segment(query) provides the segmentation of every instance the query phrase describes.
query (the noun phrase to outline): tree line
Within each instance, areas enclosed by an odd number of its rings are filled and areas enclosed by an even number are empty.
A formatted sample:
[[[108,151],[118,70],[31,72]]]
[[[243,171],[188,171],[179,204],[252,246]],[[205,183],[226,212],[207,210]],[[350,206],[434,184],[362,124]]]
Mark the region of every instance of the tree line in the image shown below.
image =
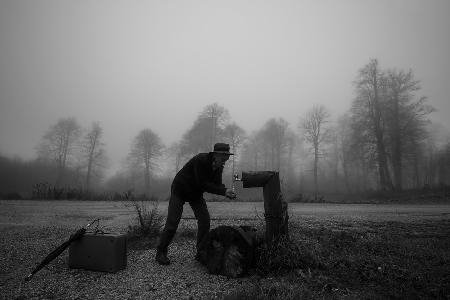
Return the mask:
[[[328,109],[322,105],[314,105],[304,114],[299,116],[298,124],[291,124],[282,118],[271,118],[258,130],[249,133],[231,119],[229,111],[217,103],[213,103],[203,108],[192,125],[178,142],[165,146],[155,130],[145,128],[138,132],[133,140],[122,171],[102,182],[108,163],[103,136],[103,129],[99,123],[93,123],[90,128],[83,129],[74,118],[59,119],[43,136],[37,148],[38,158],[33,162],[12,161],[0,156],[1,170],[42,169],[42,178],[58,187],[64,185],[80,186],[87,192],[100,189],[119,190],[133,190],[148,196],[156,194],[161,195],[170,193],[170,180],[188,159],[199,152],[210,152],[215,142],[222,141],[229,143],[234,154],[224,173],[224,183],[232,185],[231,176],[242,171],[276,170],[280,172],[284,192],[289,196],[308,194],[317,202],[324,193],[359,193],[370,190],[392,191],[449,185],[450,159],[450,139],[436,139],[429,116],[434,110],[420,93],[420,81],[414,78],[413,70],[382,69],[377,60],[373,59],[359,70],[353,83],[355,96],[347,113],[341,116],[332,116]],[[16,186],[3,184],[2,191],[13,188],[20,192],[19,183],[22,179],[18,179]],[[162,165],[166,172],[156,172]],[[4,171],[1,178],[9,177]]]

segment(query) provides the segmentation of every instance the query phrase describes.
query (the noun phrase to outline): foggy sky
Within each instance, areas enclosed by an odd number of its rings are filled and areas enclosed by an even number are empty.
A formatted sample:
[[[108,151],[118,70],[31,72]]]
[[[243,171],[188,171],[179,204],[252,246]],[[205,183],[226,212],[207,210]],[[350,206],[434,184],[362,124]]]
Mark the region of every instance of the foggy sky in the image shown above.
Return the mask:
[[[354,96],[352,82],[361,68],[372,58],[378,58],[381,68],[412,69],[422,88],[417,96],[428,96],[430,102],[438,111],[431,116],[450,130],[450,17],[450,1],[373,0],[287,1],[96,1],[0,0],[0,154],[11,156],[17,155],[27,159],[35,157],[35,148],[48,128],[60,118],[75,117],[86,128],[95,120],[104,128],[107,151],[115,169],[128,153],[131,141],[141,129],[150,128],[160,136],[166,145],[179,140],[206,105],[216,102],[229,110],[232,119],[249,132],[258,129],[271,117],[283,117],[297,133],[298,119],[315,104],[324,104],[335,117],[347,111]]]

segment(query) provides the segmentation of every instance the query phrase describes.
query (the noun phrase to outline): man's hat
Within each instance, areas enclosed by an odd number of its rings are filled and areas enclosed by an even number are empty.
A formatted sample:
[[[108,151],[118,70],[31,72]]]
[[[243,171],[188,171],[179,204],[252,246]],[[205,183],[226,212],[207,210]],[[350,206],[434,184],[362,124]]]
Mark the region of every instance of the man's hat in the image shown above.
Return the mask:
[[[223,143],[216,143],[214,146],[214,151],[213,149],[212,153],[218,153],[230,155],[234,155],[235,154],[228,151],[230,151],[230,147],[229,144]]]

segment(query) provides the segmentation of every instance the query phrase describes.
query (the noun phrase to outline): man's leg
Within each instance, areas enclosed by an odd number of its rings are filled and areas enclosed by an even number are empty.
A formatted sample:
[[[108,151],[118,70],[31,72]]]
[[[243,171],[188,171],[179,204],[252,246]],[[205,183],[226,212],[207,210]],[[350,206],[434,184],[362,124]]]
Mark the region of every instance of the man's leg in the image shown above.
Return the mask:
[[[210,229],[210,217],[206,202],[203,198],[202,198],[189,202],[190,206],[191,206],[198,223],[197,242],[197,255],[199,252],[202,248],[204,246],[205,240]]]
[[[157,246],[157,250],[156,259],[159,263],[165,265],[171,263],[167,257],[167,253],[168,247],[174,236],[178,227],[182,215],[183,209],[184,201],[179,197],[172,192],[169,202],[168,209],[167,217],[164,229],[160,237],[159,245]]]

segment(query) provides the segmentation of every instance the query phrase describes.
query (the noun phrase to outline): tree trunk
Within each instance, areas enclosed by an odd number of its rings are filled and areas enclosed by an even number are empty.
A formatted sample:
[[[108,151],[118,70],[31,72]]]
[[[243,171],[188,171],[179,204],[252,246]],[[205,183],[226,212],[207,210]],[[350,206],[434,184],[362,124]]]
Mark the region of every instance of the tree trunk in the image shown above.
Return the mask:
[[[93,151],[94,149],[92,148],[89,154],[88,164],[86,178],[86,192],[89,193],[90,191],[91,173],[92,173],[93,155]]]
[[[64,180],[66,163],[68,151],[68,144],[69,142],[68,137],[64,137],[62,144],[61,155],[60,153],[58,164],[58,175],[55,186],[60,187],[63,183]]]
[[[401,137],[399,121],[399,102],[398,95],[394,96],[393,114],[393,118],[392,139],[391,144],[392,142],[392,161],[394,176],[395,189],[399,191],[402,189],[402,164],[401,141]]]
[[[91,172],[92,166],[92,160],[90,157],[88,164],[86,179],[86,192],[89,193],[90,191]]]
[[[314,147],[314,171],[313,169],[314,175],[314,196],[316,202],[318,199],[318,144],[315,144]]]
[[[345,185],[347,192],[351,192],[351,190],[349,182],[349,173],[347,164],[345,160],[343,162],[343,169],[344,179]]]
[[[367,168],[365,160],[363,155],[362,152],[363,149],[360,149],[358,155],[359,161],[358,176],[357,176],[359,184],[357,185],[359,189],[359,191],[363,191],[367,190]]]
[[[375,77],[374,83],[373,116],[375,136],[376,138],[377,156],[379,173],[380,185],[382,190],[392,190],[392,183],[389,172],[387,164],[387,157],[384,142],[383,130],[381,124],[382,120],[378,92],[378,87],[377,80]]]
[[[387,165],[387,158],[385,150],[385,148],[383,140],[383,136],[380,130],[377,130],[377,135],[376,133],[377,141],[376,143],[377,147],[377,155],[378,165],[379,175],[380,185],[382,190],[388,190],[392,189],[392,183],[390,177],[389,171]]]
[[[291,145],[289,145],[288,157],[287,172],[286,171],[287,179],[286,178],[287,185],[286,183],[287,188],[288,192],[287,190],[288,196],[292,190],[293,169],[293,161],[292,163],[293,156],[293,146]]]
[[[94,159],[94,155],[97,144],[98,135],[99,135],[97,131],[96,131],[93,138],[93,141],[91,141],[89,152],[88,166],[86,180],[86,190],[89,194],[90,190],[90,187],[92,170],[92,166]]]
[[[419,166],[418,157],[417,153],[414,153],[413,163],[414,171],[414,184],[415,188],[420,188]]]
[[[145,178],[144,176],[145,184],[145,195],[149,197],[150,197],[150,162],[148,156],[145,161]]]

